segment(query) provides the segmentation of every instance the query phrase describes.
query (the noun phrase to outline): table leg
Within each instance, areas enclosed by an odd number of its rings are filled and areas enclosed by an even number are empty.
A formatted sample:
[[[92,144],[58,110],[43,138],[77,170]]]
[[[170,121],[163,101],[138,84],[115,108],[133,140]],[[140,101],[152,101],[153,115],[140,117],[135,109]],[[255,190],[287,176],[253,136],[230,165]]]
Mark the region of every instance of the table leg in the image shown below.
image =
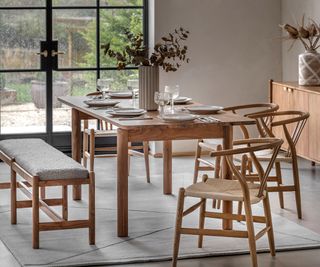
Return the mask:
[[[72,158],[78,162],[81,162],[81,127],[80,112],[77,110],[73,108],[72,111]],[[73,199],[76,200],[81,200],[81,185],[74,185],[73,188]]]
[[[233,146],[233,127],[231,126],[225,126],[223,130],[223,149],[231,149]],[[222,175],[224,179],[232,179],[232,173],[227,163],[225,158],[223,158],[222,165]],[[232,201],[223,201],[223,213],[232,213],[233,212]],[[224,231],[225,230],[232,230],[233,225],[232,224],[232,220],[227,219],[223,219],[222,223]]]
[[[166,140],[168,141],[163,141],[163,193],[166,194],[172,194],[172,141],[170,140]]]
[[[117,217],[118,227],[117,229],[119,237],[128,237],[128,132],[119,128],[117,131]]]

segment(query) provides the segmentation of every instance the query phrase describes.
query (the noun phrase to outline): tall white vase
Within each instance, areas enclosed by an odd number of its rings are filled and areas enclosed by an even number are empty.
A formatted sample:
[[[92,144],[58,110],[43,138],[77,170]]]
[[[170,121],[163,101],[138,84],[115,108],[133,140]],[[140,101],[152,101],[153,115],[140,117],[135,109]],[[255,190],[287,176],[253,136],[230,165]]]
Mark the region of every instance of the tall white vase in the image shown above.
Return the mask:
[[[320,85],[320,54],[313,50],[311,51],[306,51],[306,52],[299,55],[299,85]]]
[[[143,109],[145,109],[149,111],[153,111],[157,110],[158,106],[154,101],[154,94],[159,91],[159,68],[154,66],[140,66],[139,69],[139,107]]]

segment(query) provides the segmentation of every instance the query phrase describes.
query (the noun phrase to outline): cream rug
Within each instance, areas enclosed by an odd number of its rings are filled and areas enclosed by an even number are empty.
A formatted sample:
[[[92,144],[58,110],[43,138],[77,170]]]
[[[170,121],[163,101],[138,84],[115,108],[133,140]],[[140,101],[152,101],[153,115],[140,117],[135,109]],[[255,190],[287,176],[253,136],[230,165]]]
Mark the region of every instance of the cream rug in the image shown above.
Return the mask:
[[[173,229],[175,217],[176,201],[176,195],[166,196],[162,194],[161,174],[152,174],[152,184],[147,184],[143,176],[131,176],[129,180],[129,206],[130,238],[117,238],[116,233],[116,183],[114,173],[107,178],[103,176],[102,168],[98,167],[97,171],[96,202],[97,207],[96,230],[96,246],[88,246],[88,230],[84,229],[44,232],[40,234],[40,243],[41,249],[35,251],[31,247],[31,209],[18,210],[18,224],[14,226],[10,225],[9,192],[5,190],[0,191],[0,238],[17,260],[23,266],[77,266],[110,265],[170,260],[172,253]],[[243,254],[248,253],[248,244],[246,239],[242,239],[215,237],[205,237],[203,249],[197,249],[197,238],[192,236],[183,236],[181,240],[180,258],[194,258],[198,257]],[[277,251],[320,248],[320,235],[313,232],[280,216],[273,215],[273,220],[275,235],[275,239]],[[71,218],[80,218],[87,215],[87,204],[86,189],[83,189],[83,201],[75,202],[70,199],[71,207],[69,211]],[[178,192],[178,188],[187,185],[193,176],[189,173],[174,174],[174,193]],[[257,242],[258,251],[263,252],[268,251],[268,238],[264,237]],[[192,225],[196,226],[198,221],[197,212],[186,218],[185,225]],[[219,227],[222,222],[207,219],[207,227]],[[235,223],[235,229],[245,229],[245,225],[241,223]],[[56,195],[54,188],[48,193],[52,196],[60,195],[60,189]],[[262,209],[258,206],[253,209],[258,215]],[[250,260],[248,256],[248,265]],[[190,200],[187,204],[191,204]]]

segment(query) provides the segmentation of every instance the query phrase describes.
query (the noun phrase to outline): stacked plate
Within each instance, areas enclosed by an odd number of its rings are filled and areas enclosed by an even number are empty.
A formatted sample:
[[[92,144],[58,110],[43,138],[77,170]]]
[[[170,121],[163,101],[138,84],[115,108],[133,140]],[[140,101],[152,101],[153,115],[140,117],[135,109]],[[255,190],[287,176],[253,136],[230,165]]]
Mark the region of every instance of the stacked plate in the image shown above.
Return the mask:
[[[84,103],[90,107],[111,107],[116,105],[120,102],[118,101],[107,99],[91,99],[89,100],[85,100]]]
[[[194,106],[186,107],[185,109],[189,111],[190,113],[203,115],[210,114],[215,114],[224,109],[222,108],[224,107],[218,106],[203,105],[201,106]]]
[[[177,114],[165,114],[160,117],[159,118],[167,122],[186,122],[193,121],[198,118],[198,116],[191,114],[183,113],[179,113]]]
[[[191,100],[192,102],[192,98],[181,96],[175,99],[174,100],[174,104],[186,104],[190,102]]]
[[[110,115],[120,117],[133,117],[142,115],[146,113],[146,110],[142,109],[128,108],[117,108],[106,112]]]
[[[109,94],[108,94],[110,98],[132,98],[132,92],[109,92]]]

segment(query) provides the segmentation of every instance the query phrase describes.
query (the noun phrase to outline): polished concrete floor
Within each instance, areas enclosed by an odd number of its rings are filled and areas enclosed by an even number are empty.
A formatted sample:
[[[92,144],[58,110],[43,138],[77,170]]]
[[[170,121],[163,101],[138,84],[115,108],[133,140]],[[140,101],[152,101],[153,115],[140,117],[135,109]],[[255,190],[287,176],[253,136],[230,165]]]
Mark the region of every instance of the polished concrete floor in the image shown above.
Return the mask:
[[[320,166],[311,167],[310,162],[301,159],[299,163],[302,199],[303,215],[303,220],[298,220],[295,211],[295,202],[293,194],[289,193],[285,194],[285,209],[280,209],[279,206],[277,194],[271,194],[271,198],[272,212],[285,217],[320,234],[320,211],[319,207],[320,199]],[[278,253],[276,257],[272,258],[268,253],[258,255],[259,267],[320,267],[320,249],[309,250],[286,252]],[[183,260],[179,261],[179,266],[192,267],[210,267],[214,266],[225,267],[240,267],[248,265],[248,255],[234,256],[216,257],[188,260]],[[173,160],[173,170],[176,174],[189,172],[192,173],[193,167],[193,157],[180,157]],[[20,266],[15,259],[2,242],[0,242],[0,266],[12,267]],[[131,173],[133,177],[136,174],[143,174],[143,161],[134,158],[131,165]],[[166,267],[172,264],[169,262],[159,262],[155,263],[123,265],[127,267]],[[162,159],[151,159],[151,166],[152,174],[158,174],[162,172]],[[110,162],[111,168],[115,168],[115,159],[98,159],[96,167],[98,173],[104,170],[106,160]],[[290,165],[283,165],[284,181],[290,182],[291,169]],[[8,175],[5,165],[0,163],[0,175]],[[116,171],[108,169],[109,172]],[[192,178],[190,175],[190,183]]]

